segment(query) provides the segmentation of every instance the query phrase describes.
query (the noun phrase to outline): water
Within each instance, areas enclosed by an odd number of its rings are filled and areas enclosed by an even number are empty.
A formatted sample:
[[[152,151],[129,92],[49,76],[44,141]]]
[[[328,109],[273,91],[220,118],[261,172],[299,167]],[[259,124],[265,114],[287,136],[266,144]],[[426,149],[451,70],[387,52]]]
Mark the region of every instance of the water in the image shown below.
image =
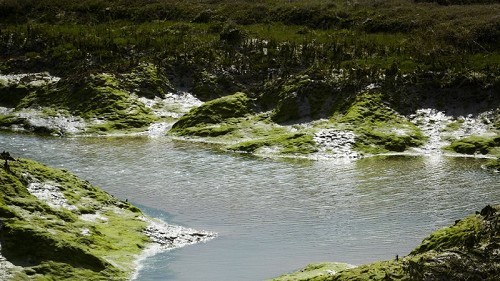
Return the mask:
[[[142,206],[146,212],[176,224],[218,232],[220,237],[207,243],[190,246],[158,255],[147,260],[137,280],[262,280],[295,270],[311,262],[336,261],[359,264],[408,254],[429,233],[485,206],[500,201],[500,175],[480,169],[485,160],[476,159],[433,157],[394,157],[365,159],[354,162],[340,162],[280,161],[248,157],[218,152],[199,145],[176,142],[163,138],[63,139],[10,134],[0,134],[0,150],[6,150],[15,156],[32,158],[53,166],[67,169],[103,188],[120,199],[126,199]]]

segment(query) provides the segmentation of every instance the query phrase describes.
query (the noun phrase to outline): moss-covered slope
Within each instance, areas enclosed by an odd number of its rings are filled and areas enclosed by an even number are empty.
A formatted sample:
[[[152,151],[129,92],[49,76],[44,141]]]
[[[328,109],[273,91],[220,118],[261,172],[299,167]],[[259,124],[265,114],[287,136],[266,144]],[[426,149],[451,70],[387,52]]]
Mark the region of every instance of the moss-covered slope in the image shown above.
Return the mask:
[[[337,281],[372,280],[413,280],[417,281],[422,280],[486,280],[490,281],[497,280],[500,275],[500,227],[499,223],[500,213],[500,205],[492,206],[487,205],[482,211],[461,220],[457,220],[454,225],[438,230],[423,240],[421,244],[407,256],[395,260],[378,262],[343,270],[334,270],[323,263],[319,266],[311,265],[302,270],[300,275],[296,273],[282,276],[272,280],[333,280]]]
[[[64,170],[53,169],[27,159],[20,159],[9,162],[8,169],[0,168],[0,235],[1,255],[14,265],[21,266],[11,272],[12,280],[127,280],[135,269],[134,261],[151,239],[143,233],[148,224],[140,210],[128,203],[119,201],[108,194]]]
[[[251,107],[250,100],[246,94],[240,92],[234,94],[213,100],[205,103],[199,107],[193,109],[177,121],[173,126],[171,130],[171,134],[183,136],[191,135],[192,136],[215,136],[227,134],[233,129],[229,126],[221,126],[221,124],[231,119],[241,118],[251,113]]]
[[[16,75],[22,78],[17,81],[6,76],[0,77],[0,105],[11,110],[1,114],[0,127],[7,128],[17,127],[32,132],[44,134],[63,135],[72,133],[62,124],[51,124],[47,122],[34,122],[33,119],[70,118],[78,118],[83,124],[77,133],[102,133],[113,130],[132,130],[142,129],[158,119],[151,110],[139,98],[153,99],[157,97],[163,97],[172,89],[167,78],[160,73],[156,67],[150,64],[141,64],[129,72],[125,73],[97,73],[93,74],[85,73],[47,81],[52,76],[48,74]]]

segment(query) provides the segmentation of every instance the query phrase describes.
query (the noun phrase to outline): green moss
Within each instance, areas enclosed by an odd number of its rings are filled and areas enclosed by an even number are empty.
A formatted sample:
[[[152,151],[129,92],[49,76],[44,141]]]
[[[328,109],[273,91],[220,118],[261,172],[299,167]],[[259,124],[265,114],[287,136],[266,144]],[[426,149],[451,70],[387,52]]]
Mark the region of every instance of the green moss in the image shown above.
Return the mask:
[[[446,131],[450,132],[455,131],[461,128],[461,127],[464,122],[464,120],[458,120],[447,124],[445,128],[444,127],[444,131]]]
[[[347,264],[341,263],[327,262],[321,263],[311,264],[300,270],[294,273],[288,274],[272,279],[272,281],[289,281],[293,280],[298,281],[300,280],[305,281],[324,280],[326,276],[330,276],[330,272],[338,272],[347,269],[353,266]]]
[[[357,97],[355,102],[348,108],[345,114],[336,121],[355,132],[357,136],[354,148],[365,153],[374,154],[392,151],[401,152],[411,147],[417,147],[424,143],[425,138],[421,131],[413,124],[382,102],[382,96],[379,94],[365,94]]]
[[[62,263],[51,261],[48,262],[43,262],[36,266],[26,268],[23,272],[19,273],[13,280],[33,280],[39,281],[62,280],[110,280],[106,278],[114,278],[111,280],[128,280],[117,271],[111,271],[105,268],[106,274],[102,274],[101,272],[96,272],[92,270],[83,268],[76,268],[72,267],[66,263]],[[112,274],[116,274],[114,277],[110,277],[114,275]],[[111,276],[109,277],[102,277],[105,276]]]
[[[10,114],[8,115],[0,115],[0,127],[7,127],[7,128],[13,125],[20,125],[24,124],[24,120],[21,119],[14,115]]]
[[[188,135],[199,132],[203,135],[207,135],[207,131],[204,132],[200,129],[191,129],[194,127],[202,128],[225,121],[231,118],[235,118],[242,117],[250,113],[251,113],[250,106],[250,99],[243,93],[235,93],[235,94],[210,101],[205,103],[199,107],[193,109],[186,114],[174,124],[170,132],[177,135]],[[221,132],[228,132],[232,130],[225,129]]]
[[[62,79],[58,83],[41,88],[39,88],[22,98],[16,108],[23,108],[36,107],[40,106],[45,107],[45,112],[64,112],[82,117],[86,119],[98,119],[106,121],[106,125],[96,125],[97,128],[91,128],[91,131],[108,131],[107,125],[110,130],[122,130],[145,127],[156,119],[150,109],[131,95],[133,92],[126,87],[131,87],[134,91],[139,92],[143,91],[144,95],[148,95],[147,91],[149,84],[140,79],[136,80],[125,80],[129,83],[124,83],[114,74],[103,73],[99,74],[80,77],[74,79]],[[155,84],[158,88],[161,86]]]
[[[151,63],[142,63],[135,67],[130,74],[124,74],[119,78],[124,88],[140,96],[147,97],[147,98],[162,97],[170,91],[173,92],[173,87],[168,79],[161,71],[158,67]]]
[[[487,154],[494,148],[500,146],[500,137],[489,137],[473,136],[469,136],[471,137],[466,137],[459,140],[453,141],[447,148],[459,153],[470,154],[480,153],[483,154]]]
[[[64,170],[53,169],[27,159],[19,159],[10,163],[10,171],[0,170],[0,216],[2,220],[3,230],[0,234],[0,241],[2,245],[2,253],[7,259],[15,264],[24,266],[23,272],[17,274],[13,280],[24,280],[29,277],[35,280],[73,280],[77,279],[102,280],[126,280],[133,269],[133,261],[150,240],[142,231],[147,225],[141,218],[142,214],[140,210],[126,202],[118,201],[110,195]],[[77,208],[52,207],[29,193],[26,186],[33,181],[53,185],[60,191],[69,203]],[[95,214],[106,219],[93,221],[81,219],[80,214]]]
[[[479,212],[460,220],[456,221],[454,225],[435,231],[407,256],[393,260],[376,262],[335,272],[326,272],[321,269],[325,264],[313,264],[295,273],[279,277],[275,280],[332,280],[337,281],[392,280],[411,281],[438,280],[496,280],[500,272],[500,268],[494,258],[499,248],[498,242],[500,226],[497,222],[500,215],[500,205],[494,206],[488,205]]]
[[[223,136],[228,134],[236,130],[237,129],[237,125],[233,124],[221,123],[222,124],[204,125],[206,126],[200,125],[202,126],[189,127],[183,130],[182,134],[179,135],[206,137],[214,137]]]
[[[74,267],[81,267],[96,271],[102,271],[108,264],[96,256],[89,253],[83,249],[80,245],[60,239],[61,237],[50,233],[43,229],[38,229],[30,225],[21,226],[19,223],[7,222],[4,226],[1,236],[2,244],[2,254],[8,259],[16,264],[21,264],[27,261],[29,265],[38,264],[46,260],[51,260],[66,263]],[[25,242],[30,240],[30,244]]]
[[[421,243],[416,249],[412,251],[412,254],[419,254],[433,250],[436,251],[457,247],[461,247],[464,245],[474,245],[479,237],[479,233],[482,229],[482,218],[478,215],[467,217],[459,221],[454,226],[446,227],[434,232]]]
[[[348,269],[340,272],[332,278],[322,280],[334,280],[338,281],[345,280],[352,280],[350,281],[360,280],[358,281],[367,280],[381,281],[390,280],[410,280],[407,275],[404,269],[404,265],[402,262],[394,261],[382,261],[360,266],[352,269]]]
[[[486,165],[487,168],[498,171],[500,172],[500,158],[498,158],[493,160],[493,159],[488,161]]]
[[[280,281],[322,281],[326,280],[347,281],[357,281],[372,280],[376,281],[395,280],[410,280],[406,274],[404,264],[403,262],[391,261],[383,261],[355,267],[346,264],[338,263],[327,263],[311,264],[304,268],[294,273],[281,276],[271,280]]]

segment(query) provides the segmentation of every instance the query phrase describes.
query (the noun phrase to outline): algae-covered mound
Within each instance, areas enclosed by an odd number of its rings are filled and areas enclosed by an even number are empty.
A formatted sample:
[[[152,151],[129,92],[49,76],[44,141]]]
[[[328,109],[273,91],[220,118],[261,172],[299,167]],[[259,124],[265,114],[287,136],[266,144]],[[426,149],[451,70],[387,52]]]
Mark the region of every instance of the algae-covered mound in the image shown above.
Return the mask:
[[[229,129],[225,130],[214,130],[210,127],[232,118],[238,118],[243,117],[251,112],[250,107],[250,100],[245,93],[238,92],[232,95],[216,99],[205,103],[199,107],[193,109],[185,115],[173,125],[171,133],[179,135],[212,136],[227,134]]]
[[[500,172],[500,158],[496,158],[498,159],[493,159],[487,162],[486,167],[495,171],[496,171]]]
[[[500,137],[496,136],[494,137],[470,136],[469,137],[463,138],[452,142],[449,148],[459,153],[470,154],[480,153],[483,154],[487,154],[495,148],[500,147]]]
[[[500,205],[493,206],[487,205],[482,211],[461,220],[457,220],[454,225],[436,231],[428,237],[414,250],[408,256],[394,260],[377,262],[339,271],[333,270],[323,264],[319,266],[311,265],[296,273],[282,276],[272,280],[333,280],[337,281],[372,280],[437,280],[491,280],[497,280],[500,275],[500,226],[499,222],[500,214]]]
[[[168,79],[152,64],[142,63],[129,72],[121,73],[114,72],[110,73],[105,72],[89,74],[72,75],[61,78],[45,73],[7,75],[0,75],[0,128],[18,131],[26,131],[40,134],[63,135],[79,133],[102,133],[114,130],[134,130],[143,129],[158,119],[153,110],[146,105],[144,101],[164,98],[168,93],[173,91]]]
[[[0,264],[0,278],[6,280],[128,280],[137,267],[136,262],[140,254],[147,248],[154,245],[162,245],[168,249],[209,239],[213,234],[174,227],[170,230],[168,225],[144,216],[139,209],[128,203],[120,201],[98,188],[64,170],[53,169],[28,159],[17,159],[0,169]],[[169,234],[175,231],[176,235]]]

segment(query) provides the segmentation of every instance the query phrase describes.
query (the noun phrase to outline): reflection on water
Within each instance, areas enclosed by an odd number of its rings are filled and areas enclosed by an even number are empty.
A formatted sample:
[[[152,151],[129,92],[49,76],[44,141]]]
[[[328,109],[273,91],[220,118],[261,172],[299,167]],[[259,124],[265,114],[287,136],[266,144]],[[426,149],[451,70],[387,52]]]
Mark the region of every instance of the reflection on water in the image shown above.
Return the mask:
[[[385,157],[365,159],[350,163],[339,162],[279,161],[216,152],[199,145],[173,142],[163,138],[62,139],[0,134],[0,149],[5,149],[17,156],[30,157],[53,166],[66,168],[122,199],[126,198],[145,207],[146,212],[189,227],[219,232],[220,237],[205,244],[191,246],[149,258],[138,280],[260,280],[294,270],[310,262],[337,261],[359,264],[406,254],[432,231],[500,199],[498,184],[500,176],[480,169],[485,160],[473,159],[433,157]]]

